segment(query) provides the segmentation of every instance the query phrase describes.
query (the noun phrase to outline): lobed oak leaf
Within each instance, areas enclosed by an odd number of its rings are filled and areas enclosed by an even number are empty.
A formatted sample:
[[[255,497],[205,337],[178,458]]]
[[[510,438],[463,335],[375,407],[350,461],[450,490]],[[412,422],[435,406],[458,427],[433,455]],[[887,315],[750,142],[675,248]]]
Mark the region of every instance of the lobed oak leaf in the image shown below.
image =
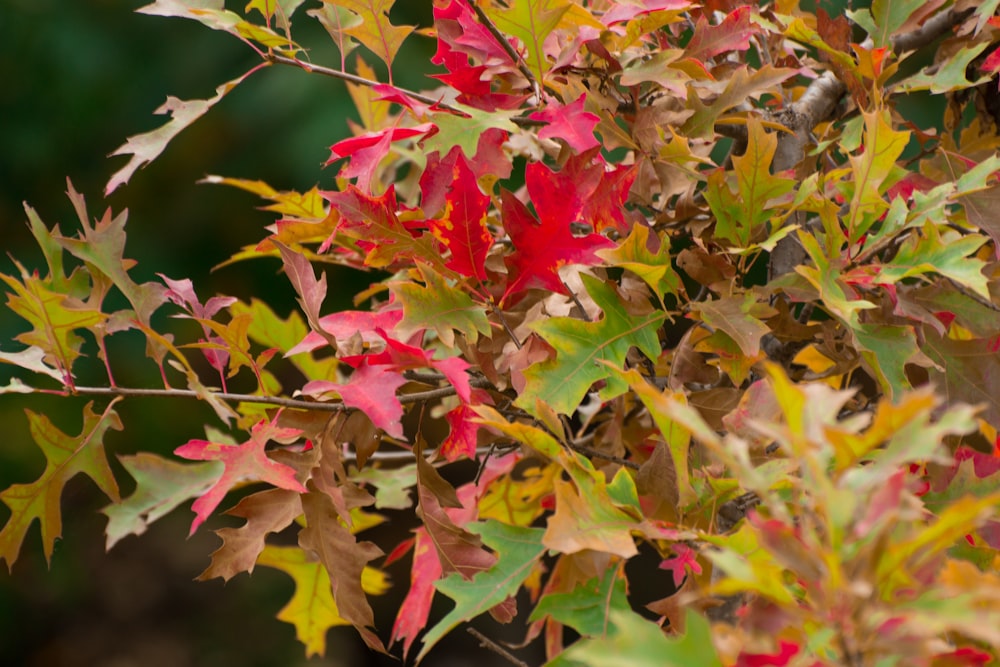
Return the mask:
[[[402,374],[383,365],[377,365],[370,363],[359,363],[348,382],[344,384],[317,380],[308,382],[301,391],[304,395],[316,397],[331,391],[339,394],[344,405],[360,410],[371,420],[374,425],[393,437],[402,439],[404,435],[401,420],[403,413],[403,408],[396,395],[396,390],[406,382]]]
[[[735,341],[743,354],[750,358],[756,358],[761,353],[760,342],[762,337],[770,333],[770,328],[760,320],[775,314],[768,306],[758,303],[756,296],[751,291],[738,296],[723,297],[719,299],[692,304],[692,309],[697,308],[702,320],[714,329],[722,330]]]
[[[390,143],[414,137],[423,137],[436,128],[428,122],[414,127],[400,127],[371,132],[343,140],[331,146],[331,156],[324,165],[328,165],[343,158],[350,158],[350,162],[340,173],[345,178],[357,178],[356,186],[363,191],[370,191],[375,170],[390,151]]]
[[[603,636],[584,639],[574,644],[547,664],[553,667],[569,667],[573,666],[598,667],[620,663],[622,656],[628,656],[628,664],[637,667],[650,667],[698,665],[702,667],[722,667],[722,662],[713,642],[713,633],[708,621],[688,607],[683,625],[686,631],[682,636],[668,638],[657,624],[630,610],[612,610],[609,615],[609,631]]]
[[[543,595],[529,617],[529,621],[537,621],[548,617],[575,630],[585,637],[605,637],[611,630],[611,614],[615,612],[627,612],[630,608],[626,591],[626,582],[621,562],[617,566],[607,567],[601,575],[578,584],[566,592],[551,592]]]
[[[413,26],[400,26],[390,23],[389,14],[395,0],[335,0],[323,0],[350,10],[362,19],[360,23],[345,28],[343,32],[355,38],[382,60],[388,68],[390,82],[392,79],[392,64],[403,42],[414,30]]]
[[[487,212],[490,206],[490,197],[481,192],[467,158],[455,146],[448,156],[448,162],[453,161],[450,182],[444,197],[444,209],[440,216],[429,221],[430,230],[444,245],[451,254],[445,265],[463,276],[476,278],[480,283],[486,281],[485,260],[495,240],[486,225]],[[421,183],[422,189],[426,182],[422,176]]]
[[[631,271],[641,278],[654,292],[662,302],[667,294],[679,295],[682,288],[681,280],[672,266],[668,243],[655,236],[650,237],[650,228],[641,224],[636,224],[627,238],[621,241],[616,248],[597,251],[597,255],[611,264]],[[650,247],[651,243],[660,245],[655,250]]]
[[[745,51],[749,49],[751,39],[756,31],[750,22],[751,5],[744,5],[733,10],[717,25],[709,25],[704,14],[699,17],[692,36],[685,48],[686,57],[699,61],[706,61],[718,55],[731,51]]]
[[[547,123],[538,133],[538,137],[542,139],[549,139],[558,138],[563,140],[578,154],[601,145],[594,133],[594,128],[601,119],[597,115],[584,111],[584,105],[586,101],[585,93],[571,103],[563,105],[555,101],[549,101],[542,110],[529,114],[529,118]]]
[[[222,471],[220,462],[210,461],[197,464],[182,464],[145,451],[132,456],[120,456],[119,461],[136,482],[136,488],[132,495],[118,503],[107,506],[101,511],[108,517],[106,549],[110,550],[116,543],[126,536],[143,534],[149,525],[170,512],[182,503],[193,497],[201,496],[215,483]]]
[[[211,554],[211,563],[196,579],[204,581],[218,576],[227,581],[241,572],[252,573],[258,558],[265,549],[265,540],[268,534],[281,531],[303,513],[298,491],[275,488],[256,493],[245,497],[234,507],[224,513],[246,519],[245,525],[235,528],[222,528],[215,532],[223,540],[223,544]]]
[[[419,259],[444,274],[450,273],[434,242],[427,234],[411,231],[402,223],[397,215],[398,206],[393,185],[381,196],[369,195],[350,184],[345,191],[325,194],[332,207],[340,214],[339,231],[356,240],[359,247],[366,253],[365,264],[375,268],[386,268],[398,262],[411,263]]]
[[[435,546],[426,528],[416,528],[413,558],[410,577],[410,587],[403,601],[400,605],[392,630],[390,643],[403,641],[403,656],[405,660],[416,637],[427,625],[435,590],[434,583],[442,576],[442,568]]]
[[[370,542],[359,542],[343,524],[331,498],[327,495],[316,490],[315,482],[309,481],[310,492],[302,496],[302,505],[305,513],[306,527],[299,534],[299,544],[303,549],[315,553],[330,578],[334,599],[340,616],[355,627],[368,647],[384,654],[386,648],[371,629],[374,625],[374,615],[366,596],[364,585],[364,571],[368,568],[367,563],[383,553],[377,546]]]
[[[295,626],[297,639],[305,646],[307,658],[316,655],[325,656],[327,631],[335,626],[352,625],[340,613],[332,591],[331,578],[323,564],[310,557],[306,552],[299,548],[268,545],[260,554],[256,564],[280,570],[291,576],[296,584],[292,599],[279,611],[277,618]],[[365,567],[361,573],[361,588],[369,594],[383,594],[389,587],[386,575],[377,569]]]
[[[128,182],[136,170],[156,159],[174,137],[204,114],[251,74],[259,69],[259,66],[238,77],[217,87],[215,96],[205,100],[194,100],[184,101],[172,96],[153,113],[170,115],[172,119],[156,130],[128,138],[125,144],[116,149],[111,155],[131,155],[128,163],[112,176],[105,187],[105,195],[109,195],[120,186]],[[140,9],[140,13],[154,13],[162,15],[179,15],[148,11],[158,5],[181,5],[177,0],[158,0],[154,4]],[[286,45],[288,40],[281,40]]]
[[[565,0],[518,0],[505,8],[488,5],[483,9],[500,31],[521,41],[525,51],[524,60],[537,81],[542,81],[550,66],[544,47],[546,39],[560,22],[563,16],[570,8],[570,3]]]
[[[21,273],[21,280],[0,273],[0,277],[13,291],[8,294],[7,305],[9,309],[27,321],[31,326],[31,330],[18,334],[15,339],[42,353],[40,357],[34,352],[31,357],[20,356],[11,358],[27,362],[32,366],[32,370],[50,368],[49,364],[55,365],[57,379],[65,385],[72,385],[73,365],[80,356],[84,340],[75,331],[97,325],[105,321],[107,317],[100,309],[89,306],[78,298],[51,291],[38,276],[29,274],[25,268],[15,261]]]
[[[173,451],[177,455],[190,460],[218,460],[225,464],[224,471],[209,490],[195,501],[191,508],[197,513],[190,530],[192,535],[221,502],[227,493],[237,484],[248,480],[265,482],[280,488],[304,493],[307,489],[295,478],[295,469],[270,459],[264,451],[268,440],[281,440],[294,437],[302,433],[298,429],[282,428],[277,425],[277,414],[271,422],[262,421],[252,427],[249,439],[242,444],[236,445],[199,440],[192,440]]]
[[[333,338],[339,345],[347,342],[357,335],[363,344],[369,346],[383,344],[385,340],[378,330],[393,330],[403,317],[403,309],[395,308],[376,312],[344,310],[321,317],[318,319],[319,328],[323,333]],[[326,338],[315,330],[303,335],[300,341],[285,353],[286,357],[312,351],[327,344]]]
[[[389,287],[396,300],[403,307],[403,318],[396,326],[395,332],[407,337],[427,329],[432,329],[443,344],[449,348],[456,348],[455,331],[462,333],[468,342],[474,345],[478,340],[480,334],[491,335],[491,329],[484,305],[478,304],[463,290],[448,284],[444,277],[425,265],[418,263],[417,268],[424,283],[423,287],[413,281],[394,281],[389,283]]]
[[[529,411],[535,410],[535,401],[542,400],[558,413],[569,414],[575,410],[594,383],[603,380],[606,384],[599,394],[606,399],[622,394],[628,387],[612,372],[612,367],[621,368],[629,351],[635,346],[650,359],[656,359],[661,351],[657,331],[665,316],[662,312],[654,311],[639,315],[629,312],[613,287],[589,275],[582,275],[588,293],[604,313],[599,321],[589,322],[567,317],[553,318],[532,323],[532,327],[556,352],[555,357],[530,366],[524,373],[527,384],[516,401],[517,405]]]
[[[542,529],[510,526],[491,520],[466,526],[497,554],[496,562],[488,569],[467,580],[460,574],[454,573],[435,583],[436,589],[456,601],[455,607],[423,636],[423,645],[416,659],[418,663],[440,639],[463,621],[469,620],[502,604],[514,596],[534,569],[537,562],[545,553],[546,548],[542,543]]]
[[[678,131],[689,139],[708,139],[714,136],[714,126],[719,117],[728,110],[743,103],[749,98],[755,99],[789,78],[796,75],[797,71],[789,68],[776,68],[770,65],[766,65],[750,73],[746,67],[738,68],[729,79],[723,91],[708,105],[704,104],[693,91],[690,85],[687,97],[689,106],[695,112]]]
[[[46,466],[39,478],[28,484],[15,484],[0,493],[0,499],[11,509],[11,514],[0,532],[0,560],[6,560],[9,570],[17,559],[26,533],[36,518],[40,522],[42,540],[46,561],[50,563],[56,539],[61,536],[62,521],[60,503],[65,484],[79,473],[88,475],[103,493],[116,503],[120,501],[118,485],[108,464],[104,448],[104,438],[109,429],[122,430],[122,423],[113,408],[116,398],[99,415],[92,410],[93,403],[88,401],[83,411],[83,424],[79,436],[70,436],[62,432],[46,416],[26,411],[33,441],[38,444],[46,459]]]
[[[531,288],[540,288],[563,294],[567,291],[558,275],[558,268],[570,264],[595,264],[600,262],[595,251],[613,246],[613,242],[597,233],[578,238],[570,232],[570,220],[547,219],[541,222],[535,219],[525,205],[507,190],[503,190],[501,211],[504,227],[510,236],[515,250],[504,258],[510,273],[502,302],[514,295]],[[554,189],[549,200],[556,207],[559,198]]]
[[[387,345],[381,353],[344,357],[340,361],[355,367],[363,363],[375,366],[386,366],[397,372],[422,368],[432,368],[441,372],[442,374],[454,388],[458,397],[464,402],[471,403],[471,387],[467,370],[470,364],[458,356],[434,360],[432,351],[404,343],[389,337],[385,332],[380,332]]]

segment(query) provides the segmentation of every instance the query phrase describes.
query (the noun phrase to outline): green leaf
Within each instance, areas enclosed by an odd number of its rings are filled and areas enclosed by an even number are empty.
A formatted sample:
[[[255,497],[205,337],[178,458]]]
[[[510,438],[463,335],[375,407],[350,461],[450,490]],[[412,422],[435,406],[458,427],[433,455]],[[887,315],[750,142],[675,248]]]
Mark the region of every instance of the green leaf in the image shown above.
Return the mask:
[[[664,240],[656,239],[659,246],[655,252],[651,251],[649,245],[650,229],[644,225],[637,224],[633,226],[631,234],[615,248],[597,250],[596,254],[610,264],[631,271],[642,279],[654,292],[661,301],[668,293],[677,296],[681,289],[681,280],[672,266],[668,243]]]
[[[526,50],[525,61],[528,67],[537,80],[541,82],[549,68],[549,63],[545,55],[543,45],[547,36],[552,32],[570,7],[570,3],[565,0],[514,0],[507,9],[499,9],[490,4],[485,5],[484,10],[495,23],[499,30],[520,40]]]
[[[908,93],[923,90],[928,90],[934,94],[943,94],[981,85],[992,78],[988,75],[984,75],[971,82],[967,77],[967,73],[976,69],[971,63],[991,44],[985,41],[971,46],[965,46],[942,62],[930,73],[925,70],[908,78],[899,84],[899,89]]]
[[[849,157],[854,177],[851,182],[854,188],[849,217],[846,223],[850,244],[856,243],[889,206],[882,196],[888,178],[909,140],[910,133],[892,130],[889,111],[863,113],[865,126],[862,155]]]
[[[107,506],[101,511],[108,517],[106,549],[110,549],[125,536],[143,534],[151,523],[164,516],[189,499],[203,495],[221,475],[223,466],[220,462],[210,461],[193,464],[183,464],[145,451],[136,455],[118,457],[126,471],[136,480],[136,488],[133,494],[121,502]]]
[[[599,394],[606,400],[625,392],[626,387],[603,361],[618,369],[624,365],[626,354],[635,346],[650,359],[656,359],[660,352],[657,330],[666,315],[656,311],[641,315],[630,314],[614,287],[583,273],[582,279],[589,294],[603,311],[602,320],[587,323],[567,316],[534,322],[531,327],[556,350],[556,357],[533,365],[525,371],[526,387],[515,403],[530,412],[536,409],[535,402],[542,399],[558,412],[569,414],[576,409],[594,382],[605,380],[608,384]]]
[[[491,330],[484,306],[478,304],[464,291],[450,285],[442,275],[423,263],[417,262],[417,268],[423,282],[423,286],[411,281],[394,281],[389,283],[389,288],[403,307],[403,319],[397,324],[396,331],[405,337],[423,329],[432,329],[444,345],[450,348],[455,348],[455,329],[463,334],[470,344],[476,344],[480,334],[490,336]]]
[[[690,667],[722,667],[722,662],[714,648],[711,629],[708,621],[691,609],[687,609],[685,619],[686,632],[678,638],[668,638],[659,626],[631,611],[613,610],[610,615],[612,631],[605,637],[585,639],[574,644],[550,662],[546,663],[546,667]]]
[[[973,291],[988,301],[992,300],[988,287],[988,281],[983,272],[986,262],[971,256],[987,241],[986,237],[971,234],[962,236],[948,234],[948,238],[942,238],[938,227],[927,221],[920,233],[915,231],[907,237],[892,260],[880,267],[879,282],[892,284],[907,277],[932,273],[940,274]]]
[[[529,621],[542,620],[547,616],[564,625],[571,627],[584,636],[593,637],[604,637],[612,630],[611,615],[615,613],[627,613],[631,610],[626,591],[626,580],[620,567],[605,569],[603,576],[593,578],[581,585],[577,585],[569,592],[551,593],[541,598],[530,616]]]
[[[45,286],[44,281],[15,262],[21,274],[21,280],[0,273],[0,277],[14,292],[8,293],[7,306],[31,325],[32,329],[16,336],[16,340],[43,352],[45,357],[37,360],[40,369],[54,363],[58,368],[60,381],[69,384],[71,380],[74,362],[80,357],[83,340],[75,331],[93,326],[105,321],[106,315],[76,298],[52,291]]]
[[[435,584],[436,589],[456,601],[456,606],[424,635],[422,648],[416,659],[418,663],[438,641],[460,623],[471,619],[514,596],[546,550],[542,542],[542,529],[511,526],[493,520],[465,525],[466,529],[481,536],[483,542],[497,554],[498,560],[489,570],[476,574],[470,582],[459,573],[453,573]]]
[[[486,111],[453,102],[452,106],[460,110],[463,115],[448,113],[438,113],[431,116],[431,121],[438,128],[438,132],[424,139],[421,143],[420,153],[424,155],[438,151],[440,155],[447,155],[453,146],[460,146],[466,157],[471,160],[476,156],[480,136],[487,130],[493,128],[509,133],[517,131],[517,127],[510,119],[519,113],[519,109]]]
[[[67,482],[78,474],[83,473],[90,477],[104,494],[117,503],[120,499],[118,486],[106,458],[103,439],[109,429],[122,430],[122,423],[113,408],[115,400],[99,415],[92,411],[92,401],[84,407],[82,428],[79,436],[70,436],[59,430],[46,416],[27,411],[32,438],[46,456],[46,466],[40,477],[30,484],[14,484],[0,494],[0,499],[11,509],[11,515],[0,533],[0,560],[6,560],[10,569],[17,558],[27,531],[35,518],[40,522],[45,559],[50,563],[55,541],[61,534],[62,524],[60,503],[63,490]]]
[[[876,47],[886,47],[891,46],[891,39],[906,22],[911,15],[926,4],[923,0],[873,0],[870,9],[865,9],[854,11],[846,11],[849,17],[868,32],[873,39]]]
[[[861,353],[874,372],[883,392],[891,399],[897,400],[908,390],[912,388],[905,371],[905,365],[920,353],[913,327],[863,323],[853,330]]]
[[[747,120],[748,142],[745,153],[732,159],[737,185],[737,193],[732,193],[725,181],[725,172],[718,170],[710,174],[705,196],[716,218],[716,236],[731,242],[740,248],[745,248],[772,216],[772,208],[767,205],[770,201],[791,191],[797,185],[794,179],[772,175],[770,171],[778,141],[777,134],[765,132],[760,120],[750,115]]]

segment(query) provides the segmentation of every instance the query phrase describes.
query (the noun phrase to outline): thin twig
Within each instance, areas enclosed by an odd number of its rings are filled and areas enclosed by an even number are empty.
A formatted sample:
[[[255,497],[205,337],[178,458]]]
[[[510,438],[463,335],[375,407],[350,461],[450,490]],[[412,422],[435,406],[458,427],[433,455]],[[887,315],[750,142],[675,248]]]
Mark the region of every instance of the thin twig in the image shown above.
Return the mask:
[[[520,54],[513,47],[505,36],[474,0],[467,0],[468,4],[475,14],[480,22],[493,36],[517,65],[519,70],[526,78],[534,93],[536,105],[541,103],[541,86]]]
[[[441,100],[391,84],[387,84],[339,70],[306,62],[298,59],[280,55],[273,52],[261,55],[267,62],[297,67],[306,71],[311,72],[363,86],[372,87],[383,85],[392,85],[398,91],[415,100],[454,114],[465,116],[463,111]],[[527,118],[519,117],[513,117],[509,120],[517,125],[524,127],[535,127],[546,123]]]
[[[78,386],[59,390],[33,388],[29,393],[41,393],[67,395],[130,397],[191,398],[200,398],[199,393],[193,390],[175,389],[154,389],[116,386],[110,387],[94,387]],[[286,408],[303,409],[324,412],[349,412],[356,409],[341,402],[317,402],[278,396],[265,396],[226,392],[212,392],[212,396],[220,400],[232,403],[248,403],[273,405]],[[456,390],[452,385],[429,390],[402,395],[397,398],[401,404],[408,404],[431,400],[456,394]],[[477,387],[490,386],[489,382],[483,379],[471,378],[470,384]]]
[[[479,639],[481,647],[489,649],[518,667],[529,667],[527,663],[519,659],[501,646],[496,642],[490,639],[474,628],[467,628],[468,633]]]
[[[599,451],[590,447],[569,442],[568,445],[573,450],[592,458],[597,458],[618,464],[634,470],[640,470],[641,465],[633,461]]]

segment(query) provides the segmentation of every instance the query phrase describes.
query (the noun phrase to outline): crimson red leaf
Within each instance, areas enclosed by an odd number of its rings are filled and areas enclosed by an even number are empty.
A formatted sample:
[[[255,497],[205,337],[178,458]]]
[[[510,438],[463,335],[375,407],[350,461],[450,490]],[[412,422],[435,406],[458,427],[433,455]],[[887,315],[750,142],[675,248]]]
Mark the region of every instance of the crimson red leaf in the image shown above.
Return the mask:
[[[557,138],[562,139],[572,148],[579,153],[601,145],[594,134],[594,128],[601,119],[596,115],[583,110],[586,97],[585,93],[571,103],[564,105],[551,101],[540,111],[531,114],[529,118],[549,123],[539,131],[538,136],[543,139]]]
[[[455,155],[454,164],[451,170],[451,184],[445,196],[445,208],[441,217],[430,221],[431,232],[451,251],[446,266],[463,275],[476,278],[481,281],[486,281],[485,259],[493,243],[493,238],[486,226],[486,216],[491,199],[480,191],[476,178],[463,154],[457,146],[448,156]]]
[[[343,140],[331,146],[331,156],[325,164],[328,165],[337,160],[350,157],[350,163],[340,172],[344,178],[357,178],[356,186],[365,191],[370,189],[371,180],[378,165],[389,152],[391,142],[428,134],[436,128],[432,123],[425,123],[415,127],[405,128],[391,128],[358,136]]]
[[[590,264],[599,263],[594,251],[615,245],[603,236],[592,234],[582,237],[574,237],[567,226],[544,225],[535,220],[526,207],[510,193],[505,190],[502,195],[502,212],[505,227],[510,235],[516,251],[504,259],[511,274],[503,299],[533,287],[545,289],[565,295],[566,289],[558,275],[558,268],[571,263]]]
[[[433,358],[433,352],[409,345],[388,337],[382,332],[386,345],[385,350],[376,354],[360,355],[343,357],[341,361],[355,367],[365,364],[376,366],[386,366],[395,371],[401,371],[422,368],[434,368],[442,373],[455,389],[458,396],[465,403],[471,402],[471,387],[466,370],[470,364],[460,357],[453,357],[437,360]]]
[[[339,394],[344,404],[362,411],[369,417],[374,425],[393,437],[404,438],[401,420],[403,409],[395,393],[398,388],[406,382],[405,378],[399,373],[385,367],[361,363],[356,368],[346,385],[327,381],[313,381],[306,384],[302,391],[306,395],[315,396],[332,391]]]
[[[434,584],[442,575],[441,563],[433,542],[425,528],[418,528],[415,532],[415,544],[410,579],[410,588],[398,611],[391,635],[391,642],[403,641],[403,654],[405,659],[415,638],[426,627],[435,591]]]
[[[298,436],[301,430],[277,427],[277,414],[271,422],[261,421],[252,428],[250,438],[242,444],[236,445],[199,440],[191,440],[175,450],[174,454],[190,460],[220,460],[226,465],[223,473],[212,487],[192,504],[192,508],[196,514],[189,533],[193,534],[236,484],[249,480],[266,482],[280,488],[304,493],[306,489],[295,479],[295,469],[272,460],[265,454],[265,445],[270,440],[281,440]]]
[[[379,312],[361,311],[342,311],[318,318],[319,328],[339,342],[344,342],[358,334],[364,344],[379,343],[384,339],[377,333],[377,329],[392,330],[403,317],[403,311],[397,308],[393,310],[384,310]],[[307,334],[300,342],[287,352],[285,356],[308,352],[327,344],[327,340],[320,334],[314,331]]]

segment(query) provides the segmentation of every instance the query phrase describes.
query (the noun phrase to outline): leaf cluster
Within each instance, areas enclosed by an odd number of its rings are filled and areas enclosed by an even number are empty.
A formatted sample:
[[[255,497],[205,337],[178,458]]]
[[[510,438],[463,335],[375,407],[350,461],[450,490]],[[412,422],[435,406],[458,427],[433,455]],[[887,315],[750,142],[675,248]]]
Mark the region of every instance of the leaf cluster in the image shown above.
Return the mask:
[[[352,625],[370,649],[422,660],[449,632],[479,616],[523,623],[524,644],[538,640],[551,665],[980,665],[1000,656],[1000,487],[1000,284],[998,202],[997,3],[881,2],[834,17],[789,1],[764,5],[678,0],[446,0],[434,3],[432,31],[392,23],[392,1],[328,0],[304,11],[301,0],[253,0],[238,14],[217,1],[157,0],[142,13],[191,19],[245,41],[261,62],[205,100],[166,100],[167,124],[129,139],[114,154],[131,158],[107,183],[108,193],[126,183],[179,133],[260,68],[285,66],[345,80],[359,114],[351,137],[333,145],[323,181],[307,192],[282,191],[262,182],[212,175],[205,180],[255,193],[277,217],[254,246],[236,250],[229,262],[277,257],[299,300],[292,314],[247,295],[201,297],[189,279],[136,283],[125,250],[125,213],[90,219],[83,196],[68,187],[81,230],[70,237],[25,208],[47,268],[3,275],[8,309],[30,327],[0,353],[19,373],[0,392],[89,396],[79,436],[61,432],[46,416],[29,412],[32,437],[48,461],[39,479],[0,492],[12,515],[0,531],[0,558],[13,566],[36,519],[47,559],[61,530],[60,498],[67,480],[83,472],[109,497],[107,548],[193,498],[194,533],[237,488],[255,485],[229,512],[246,523],[216,530],[222,541],[201,578],[231,578],[261,565],[286,572],[297,588],[278,618],[294,625],[308,655],[325,653],[329,627]],[[175,449],[176,461],[146,452],[120,459],[137,489],[124,499],[104,451],[110,431],[125,429],[114,406],[137,395],[185,396],[211,404],[220,422]],[[432,38],[436,71],[422,93],[395,86],[392,74],[401,43]],[[327,312],[327,265],[347,266],[371,277],[350,311]],[[341,52],[339,68],[321,65],[293,37],[293,20],[319,20]],[[118,386],[113,368],[142,361],[121,355],[118,340],[141,335],[156,389]],[[386,520],[380,509],[412,512],[412,536],[397,544],[375,544],[364,533]],[[396,585],[406,592],[388,636],[380,632],[369,599]],[[899,102],[920,95],[947,100],[934,126],[921,127]],[[641,581],[625,567],[641,553],[656,555],[661,569]],[[471,458],[479,473],[455,486],[440,469]],[[103,361],[104,377],[77,377],[87,353]],[[384,567],[406,557],[410,582],[391,582]],[[435,597],[454,602],[443,618],[431,619]],[[643,608],[633,602],[640,587],[661,597]],[[389,77],[380,83],[365,57],[380,60]],[[517,647],[491,647],[516,661]]]

